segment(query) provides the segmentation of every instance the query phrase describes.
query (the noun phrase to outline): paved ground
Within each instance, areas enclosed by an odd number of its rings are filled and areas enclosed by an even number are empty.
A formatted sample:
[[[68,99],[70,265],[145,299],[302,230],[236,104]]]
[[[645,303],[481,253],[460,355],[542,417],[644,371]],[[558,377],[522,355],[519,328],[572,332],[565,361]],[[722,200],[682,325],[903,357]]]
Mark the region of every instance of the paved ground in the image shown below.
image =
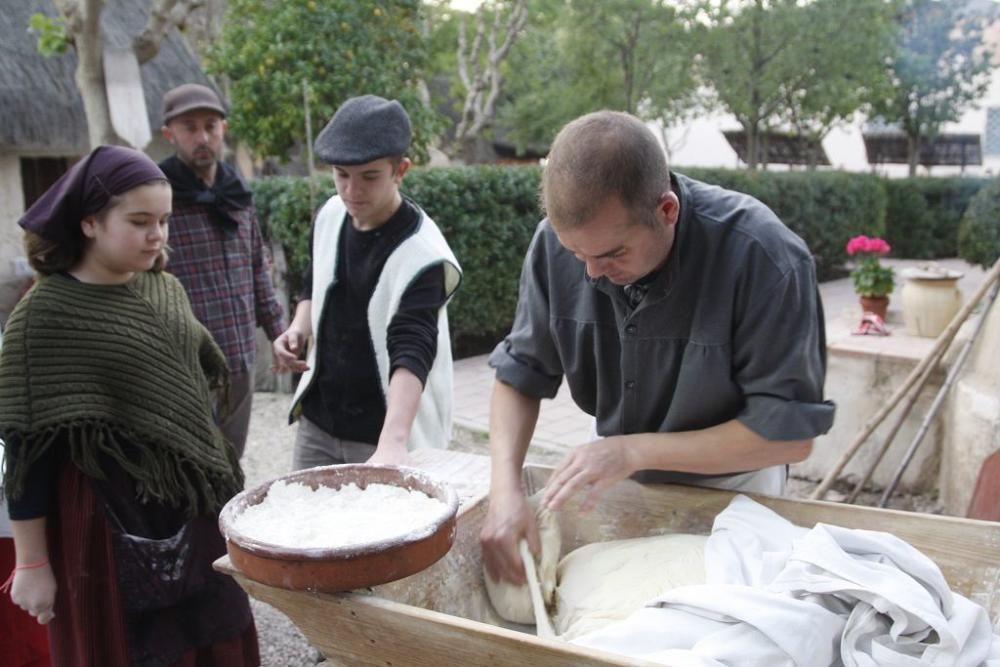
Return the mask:
[[[249,487],[290,470],[295,428],[287,425],[288,394],[258,393],[255,397],[249,437],[243,463]],[[488,407],[493,375],[486,362],[486,356],[478,356],[457,361],[455,367],[455,448],[480,453],[488,453],[487,442],[483,434],[488,430]],[[575,406],[564,386],[554,400],[543,402],[536,437],[528,458],[541,463],[553,463],[570,447],[588,440],[591,428],[591,418]],[[264,667],[297,667],[314,664],[320,658],[284,616],[266,605],[254,602]],[[822,283],[821,292],[827,318],[827,339],[832,344],[871,346],[884,345],[886,340],[872,337],[851,337],[850,332],[860,317],[857,300],[849,279]],[[927,340],[905,336],[899,306],[902,280],[898,279],[887,320],[894,332],[891,343],[896,350],[907,349],[918,358],[927,346]],[[944,265],[966,273],[960,285],[967,298],[982,281],[984,272],[959,260],[945,260]],[[939,511],[932,497],[901,496],[893,501],[892,507],[922,511]],[[793,480],[789,490],[790,495],[806,497],[814,485],[807,480]],[[890,261],[898,270],[919,263],[914,261]],[[876,496],[869,495],[858,500],[862,504]]]

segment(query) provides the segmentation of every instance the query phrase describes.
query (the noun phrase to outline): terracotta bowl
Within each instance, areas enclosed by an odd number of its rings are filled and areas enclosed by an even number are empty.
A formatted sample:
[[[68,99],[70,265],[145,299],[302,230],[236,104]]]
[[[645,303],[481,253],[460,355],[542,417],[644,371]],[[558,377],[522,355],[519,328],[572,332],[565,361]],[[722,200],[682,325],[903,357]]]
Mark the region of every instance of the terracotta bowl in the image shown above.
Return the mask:
[[[348,464],[313,468],[290,473],[240,493],[230,500],[221,512],[219,522],[233,566],[249,579],[280,588],[325,592],[334,592],[368,587],[393,581],[418,572],[434,563],[447,553],[454,540],[459,497],[451,487],[414,468],[360,464]],[[447,508],[424,527],[414,526],[406,535],[373,542],[332,548],[295,548],[265,543],[243,534],[235,528],[235,519],[248,507],[262,502],[266,497],[271,484],[280,481],[301,483],[312,487],[327,486],[335,489],[352,482],[362,489],[373,483],[387,484],[420,491],[443,502]]]

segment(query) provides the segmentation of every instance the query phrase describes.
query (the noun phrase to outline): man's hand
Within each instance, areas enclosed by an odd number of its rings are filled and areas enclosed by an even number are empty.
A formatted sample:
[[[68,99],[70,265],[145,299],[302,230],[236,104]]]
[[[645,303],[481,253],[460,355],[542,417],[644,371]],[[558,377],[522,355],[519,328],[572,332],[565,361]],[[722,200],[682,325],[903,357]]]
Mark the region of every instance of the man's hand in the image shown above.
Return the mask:
[[[284,373],[290,371],[303,373],[309,369],[308,364],[299,358],[304,349],[307,336],[293,325],[275,339],[272,346],[274,364],[272,370],[277,373]]]
[[[614,436],[594,441],[574,448],[556,468],[546,484],[542,503],[554,511],[560,509],[566,501],[579,491],[584,490],[587,494],[581,506],[583,512],[592,509],[600,495],[610,485],[631,475],[637,468],[632,460],[625,436]]]
[[[37,568],[18,570],[16,571],[11,590],[11,598],[14,603],[33,617],[42,625],[49,623],[54,617],[54,607],[57,585],[51,565],[46,564]]]
[[[527,540],[532,553],[537,554],[541,551],[538,529],[534,514],[523,492],[519,490],[506,493],[491,493],[487,512],[480,537],[484,564],[491,576],[498,581],[508,581],[515,584],[522,584],[526,582],[523,563],[518,550],[518,542],[523,537]]]

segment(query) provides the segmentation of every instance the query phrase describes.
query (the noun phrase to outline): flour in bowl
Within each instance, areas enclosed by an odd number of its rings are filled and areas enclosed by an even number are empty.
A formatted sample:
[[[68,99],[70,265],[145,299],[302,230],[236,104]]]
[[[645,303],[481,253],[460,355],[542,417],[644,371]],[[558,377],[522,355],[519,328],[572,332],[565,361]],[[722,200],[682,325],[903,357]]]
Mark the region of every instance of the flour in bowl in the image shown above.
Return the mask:
[[[447,512],[448,505],[420,491],[384,484],[369,484],[364,490],[351,482],[337,489],[319,485],[315,490],[298,482],[287,483],[279,480],[272,484],[263,502],[248,507],[235,519],[234,528],[245,536],[257,541],[279,546],[297,548],[332,548],[361,545],[388,539],[408,540],[424,537]]]

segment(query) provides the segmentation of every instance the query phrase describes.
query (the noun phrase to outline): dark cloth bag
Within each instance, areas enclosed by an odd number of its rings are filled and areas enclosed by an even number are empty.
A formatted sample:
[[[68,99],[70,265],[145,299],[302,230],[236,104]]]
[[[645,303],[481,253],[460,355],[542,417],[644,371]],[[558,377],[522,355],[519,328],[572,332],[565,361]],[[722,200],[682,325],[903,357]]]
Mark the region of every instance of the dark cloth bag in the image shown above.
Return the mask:
[[[168,608],[196,595],[204,589],[211,557],[206,551],[208,541],[204,535],[206,519],[200,518],[188,520],[175,534],[163,539],[151,539],[127,533],[112,512],[108,512],[112,527],[111,533],[118,569],[120,593],[125,610],[136,613]],[[209,528],[215,530],[209,520]]]

